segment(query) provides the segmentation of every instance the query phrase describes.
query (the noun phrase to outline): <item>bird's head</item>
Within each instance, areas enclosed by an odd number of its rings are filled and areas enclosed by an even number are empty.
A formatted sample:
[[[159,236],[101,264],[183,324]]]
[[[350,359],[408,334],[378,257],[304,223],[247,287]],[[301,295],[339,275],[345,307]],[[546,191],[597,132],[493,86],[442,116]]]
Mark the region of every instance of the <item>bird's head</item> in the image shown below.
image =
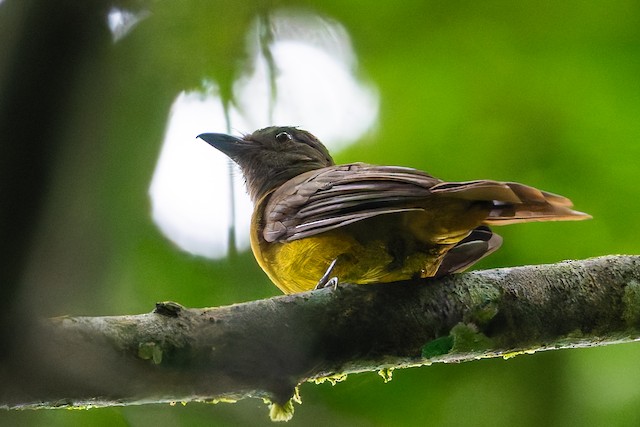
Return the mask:
[[[197,136],[228,156],[239,165],[245,178],[248,191],[253,201],[258,201],[261,197],[290,179],[302,173],[335,164],[326,148],[315,136],[308,132],[294,127],[267,127],[240,138],[225,134],[205,133]]]

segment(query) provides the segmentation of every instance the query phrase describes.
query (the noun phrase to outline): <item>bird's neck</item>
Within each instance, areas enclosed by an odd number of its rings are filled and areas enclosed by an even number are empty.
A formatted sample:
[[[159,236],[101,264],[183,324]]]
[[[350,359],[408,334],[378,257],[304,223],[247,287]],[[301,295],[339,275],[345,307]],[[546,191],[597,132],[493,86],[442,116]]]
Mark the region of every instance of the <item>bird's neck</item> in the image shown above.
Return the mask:
[[[266,195],[278,188],[286,182],[299,175],[314,170],[320,169],[326,165],[292,165],[287,168],[274,168],[270,169],[254,170],[248,173],[244,173],[247,190],[254,204],[256,203]]]

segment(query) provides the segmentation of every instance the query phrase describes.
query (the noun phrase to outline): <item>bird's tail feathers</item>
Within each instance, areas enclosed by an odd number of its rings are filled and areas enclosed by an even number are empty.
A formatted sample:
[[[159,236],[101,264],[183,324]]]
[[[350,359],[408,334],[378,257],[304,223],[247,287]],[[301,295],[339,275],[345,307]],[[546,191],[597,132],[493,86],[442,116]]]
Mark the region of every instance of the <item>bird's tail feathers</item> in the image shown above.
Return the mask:
[[[570,209],[573,205],[570,199],[515,182],[501,182],[486,180],[464,182],[446,182],[438,184],[431,189],[432,194],[440,194],[444,196],[470,200],[491,202],[493,206],[484,222],[488,225],[503,225],[522,222],[541,221],[562,221],[591,219],[590,215]]]

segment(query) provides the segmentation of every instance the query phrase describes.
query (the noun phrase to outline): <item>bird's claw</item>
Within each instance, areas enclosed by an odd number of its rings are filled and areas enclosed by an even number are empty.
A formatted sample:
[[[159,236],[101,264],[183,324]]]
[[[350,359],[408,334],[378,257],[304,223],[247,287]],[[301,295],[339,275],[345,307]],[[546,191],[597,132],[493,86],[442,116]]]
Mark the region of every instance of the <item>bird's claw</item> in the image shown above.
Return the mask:
[[[335,276],[330,276],[333,270],[338,259],[334,259],[329,266],[326,271],[315,286],[314,290],[321,289],[328,287],[330,287],[336,290],[339,284],[339,279]]]
[[[335,276],[330,278],[323,283],[319,281],[314,289],[316,290],[319,289],[327,288],[331,287],[333,290],[337,290],[339,283],[339,279]]]

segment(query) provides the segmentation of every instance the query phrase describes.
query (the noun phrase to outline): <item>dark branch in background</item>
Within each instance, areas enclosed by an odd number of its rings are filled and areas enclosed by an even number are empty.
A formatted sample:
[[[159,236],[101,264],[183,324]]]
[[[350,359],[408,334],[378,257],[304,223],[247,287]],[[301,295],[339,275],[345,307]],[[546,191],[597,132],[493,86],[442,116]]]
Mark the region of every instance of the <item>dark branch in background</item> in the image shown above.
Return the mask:
[[[437,280],[362,286],[349,285],[223,307],[190,310],[173,303],[160,303],[152,314],[108,317],[70,317],[51,320],[26,350],[26,359],[38,359],[37,368],[25,361],[25,372],[4,372],[2,405],[13,408],[92,405],[102,406],[163,402],[264,397],[273,402],[272,416],[289,416],[292,411],[290,401],[299,382],[350,373],[404,367],[439,361],[465,361],[480,357],[509,356],[523,352],[614,343],[637,340],[640,335],[640,256],[611,256],[582,261],[471,272]]]
[[[60,1],[10,0],[3,3],[0,15],[0,39],[2,43],[2,61],[0,65],[0,162],[0,256],[2,263],[0,275],[0,361],[6,361],[14,339],[15,325],[22,322],[16,319],[20,313],[12,306],[18,298],[18,292],[42,210],[50,185],[50,179],[60,150],[65,144],[68,108],[72,93],[70,82],[75,81],[92,57],[102,51],[100,46],[108,46],[110,35],[105,24],[106,13],[112,3],[105,1],[88,2]]]

